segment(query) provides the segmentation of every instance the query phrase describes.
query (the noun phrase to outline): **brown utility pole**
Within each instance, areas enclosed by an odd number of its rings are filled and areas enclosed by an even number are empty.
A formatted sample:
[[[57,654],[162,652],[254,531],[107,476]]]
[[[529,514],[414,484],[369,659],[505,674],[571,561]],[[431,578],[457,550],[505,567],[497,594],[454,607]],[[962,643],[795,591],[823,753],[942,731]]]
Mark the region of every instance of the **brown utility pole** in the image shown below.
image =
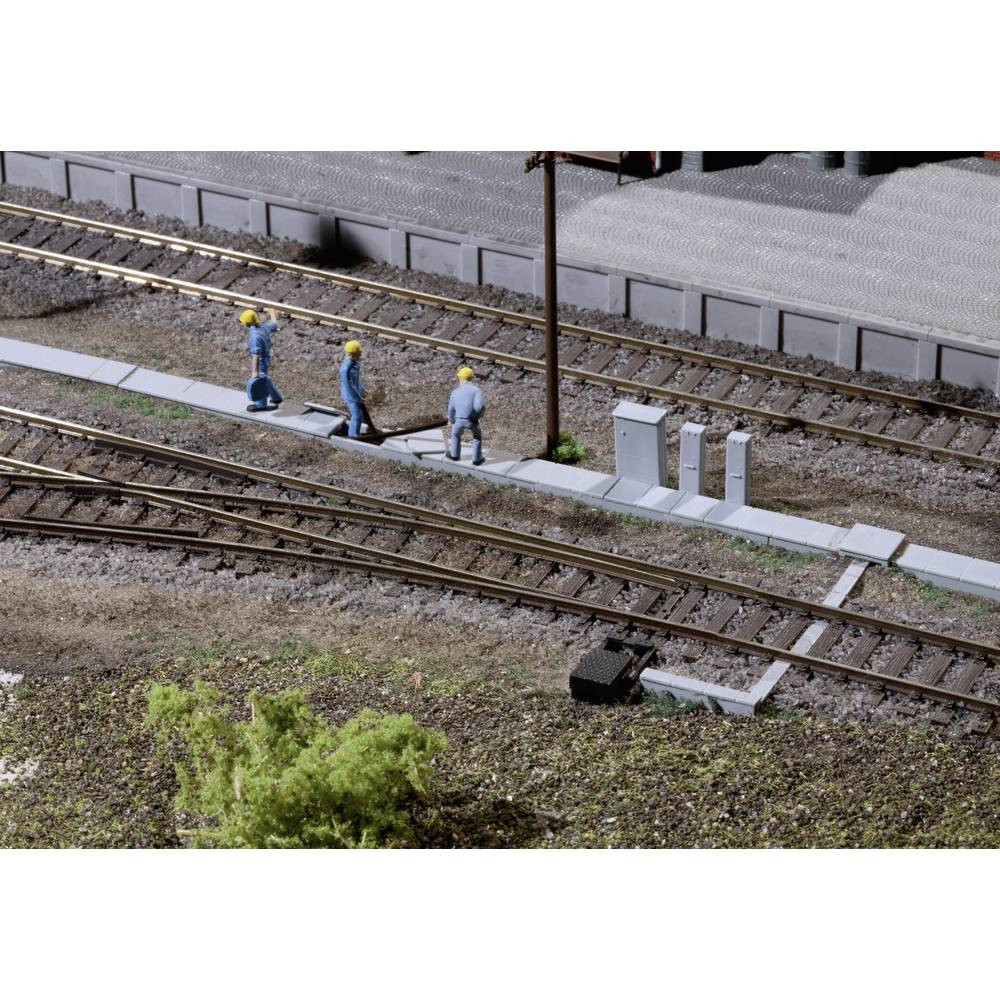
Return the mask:
[[[525,163],[526,173],[539,165],[544,165],[544,257],[545,279],[546,397],[546,457],[550,459],[559,443],[560,430],[558,393],[559,387],[557,299],[556,203],[555,182],[555,152],[550,151],[533,154]]]

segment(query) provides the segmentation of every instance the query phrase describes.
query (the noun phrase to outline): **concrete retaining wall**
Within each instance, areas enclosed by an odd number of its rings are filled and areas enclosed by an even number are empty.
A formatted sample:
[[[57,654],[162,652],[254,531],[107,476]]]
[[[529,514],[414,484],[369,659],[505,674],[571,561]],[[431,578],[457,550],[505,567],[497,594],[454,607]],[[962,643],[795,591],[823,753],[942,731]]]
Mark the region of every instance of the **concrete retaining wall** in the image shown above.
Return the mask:
[[[544,280],[540,248],[494,241],[477,236],[427,228],[402,220],[350,212],[264,192],[255,192],[76,153],[0,151],[0,181],[43,189],[78,201],[99,200],[121,209],[176,217],[191,225],[211,225],[226,229],[294,239],[340,253],[351,253],[411,269],[446,275],[472,284],[489,284],[542,297]],[[938,378],[963,386],[986,389],[1000,395],[1000,346],[974,337],[796,301],[766,297],[744,289],[714,287],[611,268],[585,261],[559,260],[559,299],[571,305],[598,309],[712,339],[726,339],[800,356],[809,354],[852,370],[865,370],[918,379]]]

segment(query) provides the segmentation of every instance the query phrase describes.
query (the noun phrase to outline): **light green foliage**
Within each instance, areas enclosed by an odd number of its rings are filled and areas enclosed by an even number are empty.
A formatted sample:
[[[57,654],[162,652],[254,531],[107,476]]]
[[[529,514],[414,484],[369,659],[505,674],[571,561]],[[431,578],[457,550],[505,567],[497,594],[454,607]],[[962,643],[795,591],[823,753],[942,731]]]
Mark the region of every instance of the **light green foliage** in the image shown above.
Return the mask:
[[[266,848],[375,847],[396,842],[407,833],[406,803],[425,792],[434,755],[448,746],[443,733],[418,726],[409,715],[383,716],[366,709],[337,730],[311,713],[301,691],[290,690],[278,695],[250,694],[251,721],[235,722],[220,710],[221,693],[210,685],[196,680],[193,689],[155,684],[150,691],[147,723],[155,728],[162,747],[182,745],[184,762],[174,763],[180,787],[174,807],[213,819],[216,825],[194,831],[193,846]]]
[[[552,461],[563,464],[575,464],[585,459],[588,453],[586,448],[578,442],[567,431],[561,431],[559,435],[559,442],[552,455]]]

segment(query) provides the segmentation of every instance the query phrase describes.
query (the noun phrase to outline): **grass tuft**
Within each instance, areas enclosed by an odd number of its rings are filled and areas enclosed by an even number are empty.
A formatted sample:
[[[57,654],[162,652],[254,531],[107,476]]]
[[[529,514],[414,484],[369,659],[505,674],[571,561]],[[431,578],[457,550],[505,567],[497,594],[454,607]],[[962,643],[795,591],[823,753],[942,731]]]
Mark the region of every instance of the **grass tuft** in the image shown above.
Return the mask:
[[[644,692],[643,701],[648,707],[651,714],[658,719],[707,711],[706,707],[702,702],[677,698],[668,692],[660,694],[653,694],[649,692]]]
[[[922,581],[918,591],[920,599],[926,603],[931,604],[934,608],[939,609],[943,608],[948,602],[951,596],[951,592],[946,588],[934,585],[928,581]]]
[[[744,556],[757,567],[766,572],[774,574],[787,572],[804,567],[821,557],[817,554],[799,553],[768,546],[758,546],[743,539],[728,535],[713,535],[709,541],[717,551],[730,551]]]
[[[587,449],[573,438],[567,431],[561,431],[559,435],[559,442],[552,455],[552,461],[562,464],[572,465],[584,460],[588,454]]]

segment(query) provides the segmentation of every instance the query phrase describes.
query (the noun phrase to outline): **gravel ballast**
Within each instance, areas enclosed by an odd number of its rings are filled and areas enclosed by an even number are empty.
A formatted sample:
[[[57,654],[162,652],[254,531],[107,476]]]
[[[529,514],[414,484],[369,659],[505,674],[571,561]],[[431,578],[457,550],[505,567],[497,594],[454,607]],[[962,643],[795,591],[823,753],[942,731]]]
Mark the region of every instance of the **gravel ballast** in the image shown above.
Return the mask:
[[[723,494],[724,440],[730,429],[750,430],[754,437],[754,504],[849,528],[857,520],[906,532],[914,542],[1000,561],[1000,504],[987,472],[812,435],[749,424],[736,416],[667,404],[669,445],[675,470],[679,426],[690,419],[708,425],[707,493]],[[237,386],[244,384],[247,370],[242,331],[231,307],[16,260],[0,273],[0,335],[118,358],[167,372]],[[454,357],[369,338],[364,362],[365,380],[386,398],[375,413],[389,425],[442,411],[454,378]],[[939,383],[916,383],[871,373],[851,373],[814,359],[776,355],[732,342],[711,342],[620,318],[566,307],[560,317],[608,330],[776,365],[969,406],[996,410],[996,396]],[[333,330],[290,319],[275,337],[275,379],[288,398],[338,403],[336,373],[345,337]],[[488,445],[527,455],[543,446],[524,429],[544,426],[543,379],[530,375],[510,385],[483,367],[481,382],[489,404],[485,430]],[[113,212],[102,206],[65,204],[45,194],[29,198],[23,189],[7,188],[7,197],[291,260],[310,260],[315,250],[298,244],[210,230],[189,230],[174,221]],[[586,466],[609,473],[615,471],[611,414],[618,397],[601,387],[570,384],[562,392],[563,425],[589,449]],[[538,314],[542,305],[537,299],[489,287],[466,286],[452,279],[368,263],[352,267],[352,273],[401,285]]]

